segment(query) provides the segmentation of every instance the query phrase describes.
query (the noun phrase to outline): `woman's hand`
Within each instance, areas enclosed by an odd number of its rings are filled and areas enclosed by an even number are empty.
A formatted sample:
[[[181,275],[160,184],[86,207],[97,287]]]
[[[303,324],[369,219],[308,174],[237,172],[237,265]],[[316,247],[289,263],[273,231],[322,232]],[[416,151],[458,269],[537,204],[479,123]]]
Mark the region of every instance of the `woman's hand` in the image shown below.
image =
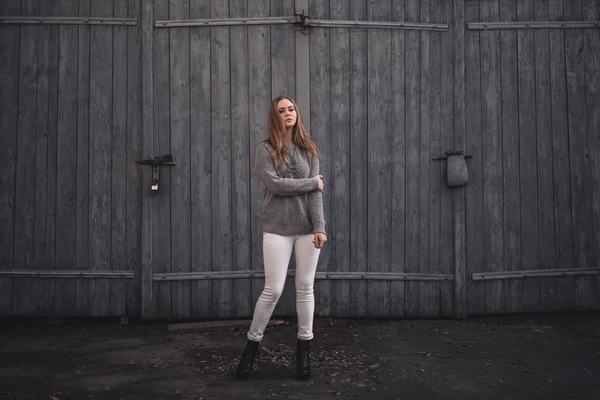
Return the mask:
[[[318,190],[321,192],[323,192],[323,176],[321,175],[319,175],[314,178],[317,180],[318,184]]]
[[[327,240],[327,236],[323,233],[319,232],[315,232],[317,233],[314,233],[314,238],[313,243],[315,247],[315,248],[319,249],[323,248],[324,245]]]

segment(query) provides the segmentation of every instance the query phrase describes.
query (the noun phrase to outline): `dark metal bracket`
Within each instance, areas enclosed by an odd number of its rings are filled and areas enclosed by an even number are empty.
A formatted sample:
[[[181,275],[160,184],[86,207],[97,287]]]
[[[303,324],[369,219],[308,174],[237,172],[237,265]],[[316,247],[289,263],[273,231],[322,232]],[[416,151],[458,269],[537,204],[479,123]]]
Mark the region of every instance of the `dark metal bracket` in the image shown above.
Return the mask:
[[[296,23],[295,21],[296,26],[298,26],[302,28],[302,30],[303,34],[308,35],[309,33],[309,29],[310,25],[309,22],[310,18],[308,12],[308,10],[304,9],[296,9],[295,11]]]
[[[433,157],[432,160],[437,161],[444,160],[453,155],[464,155],[465,159],[469,159],[472,158],[472,155],[465,155],[463,150],[447,150],[444,156]]]
[[[150,159],[146,159],[135,162],[137,164],[145,165],[149,165],[153,168],[152,177],[151,191],[158,191],[160,165],[176,165],[173,160],[173,156],[169,154],[170,155],[165,155],[157,157]]]

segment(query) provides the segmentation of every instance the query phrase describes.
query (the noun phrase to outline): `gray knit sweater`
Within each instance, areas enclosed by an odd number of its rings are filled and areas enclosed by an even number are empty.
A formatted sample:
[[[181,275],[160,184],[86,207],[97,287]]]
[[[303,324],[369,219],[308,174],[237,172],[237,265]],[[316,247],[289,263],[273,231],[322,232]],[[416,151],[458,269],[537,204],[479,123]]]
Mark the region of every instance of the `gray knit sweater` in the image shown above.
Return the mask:
[[[257,147],[254,159],[254,170],[264,186],[264,201],[262,213],[264,232],[287,236],[298,234],[308,234],[318,232],[326,233],[323,206],[322,194],[318,189],[318,182],[314,177],[319,175],[319,159],[309,154],[305,155],[293,144],[288,146],[288,162],[295,160],[295,172],[290,172],[284,163],[279,168],[275,168],[275,162],[270,154],[270,145],[263,141]]]

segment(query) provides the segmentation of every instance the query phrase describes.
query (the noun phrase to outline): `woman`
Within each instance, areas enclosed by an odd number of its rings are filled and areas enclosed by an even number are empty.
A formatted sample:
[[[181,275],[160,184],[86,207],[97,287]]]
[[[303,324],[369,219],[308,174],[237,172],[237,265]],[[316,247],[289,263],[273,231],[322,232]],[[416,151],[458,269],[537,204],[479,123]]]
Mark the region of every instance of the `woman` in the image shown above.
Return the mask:
[[[323,181],[319,171],[319,150],[304,127],[295,102],[288,97],[283,96],[273,99],[268,114],[268,138],[257,146],[254,159],[254,170],[264,186],[263,225],[263,245],[265,280],[264,288],[256,304],[252,322],[247,335],[248,340],[236,373],[237,379],[248,379],[265,329],[283,290],[292,249],[296,258],[296,271],[295,280],[298,327],[297,340],[297,375],[300,380],[310,379],[310,343],[313,338],[314,293],[313,286],[320,251],[327,240],[322,199]]]

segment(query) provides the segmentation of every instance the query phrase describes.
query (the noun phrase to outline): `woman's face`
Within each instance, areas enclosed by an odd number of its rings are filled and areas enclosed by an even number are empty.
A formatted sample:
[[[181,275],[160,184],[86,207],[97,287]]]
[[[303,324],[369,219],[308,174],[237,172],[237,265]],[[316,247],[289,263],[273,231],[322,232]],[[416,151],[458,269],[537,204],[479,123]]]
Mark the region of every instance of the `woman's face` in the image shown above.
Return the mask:
[[[277,109],[284,121],[286,128],[292,128],[296,123],[297,117],[297,113],[293,103],[287,99],[281,99],[277,104]]]

